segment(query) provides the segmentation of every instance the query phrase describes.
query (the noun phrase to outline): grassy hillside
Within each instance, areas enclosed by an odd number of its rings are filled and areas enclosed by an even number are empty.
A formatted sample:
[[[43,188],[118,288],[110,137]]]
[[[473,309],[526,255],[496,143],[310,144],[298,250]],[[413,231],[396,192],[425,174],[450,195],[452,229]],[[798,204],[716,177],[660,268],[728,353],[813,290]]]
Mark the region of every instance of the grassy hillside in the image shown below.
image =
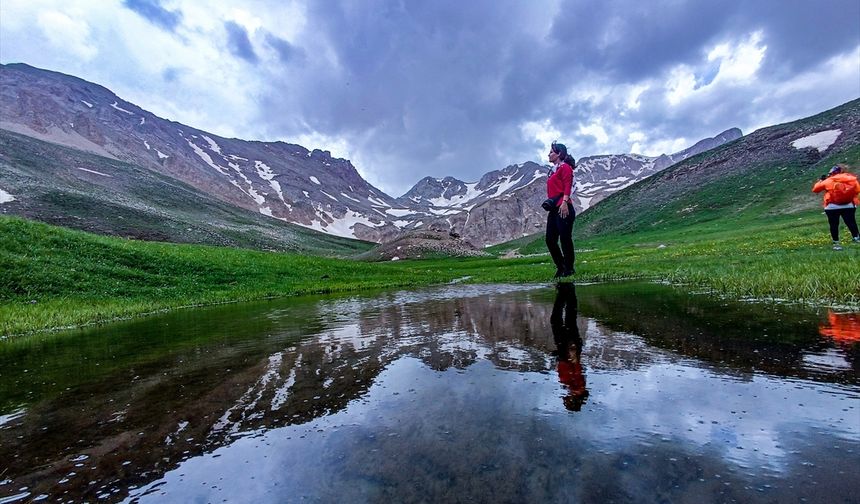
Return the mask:
[[[819,211],[821,198],[810,193],[812,184],[835,163],[841,162],[860,167],[860,100],[855,100],[842,106],[809,118],[760,130],[738,140],[688,159],[613,195],[587,211],[576,221],[579,236],[590,237],[621,233],[637,233],[654,230],[672,232],[692,226],[710,223],[719,228],[721,220],[740,221],[735,224],[745,224],[779,215]],[[842,130],[836,143],[823,153],[811,148],[797,149],[791,146],[792,141],[817,132],[835,129]]]
[[[577,248],[577,278],[636,277],[698,284],[733,296],[831,302],[857,306],[860,301],[860,246],[850,245],[842,252],[832,252],[826,219],[821,208],[821,196],[810,193],[811,185],[837,161],[860,169],[860,99],[818,115],[791,123],[763,129],[731,143],[689,159],[617,193],[577,217],[574,234]],[[547,252],[542,233],[487,249],[498,255],[514,252],[525,255]],[[831,129],[842,130],[837,142],[822,154],[815,149],[795,149],[790,142],[813,133]],[[843,225],[840,234],[843,242],[851,238]]]
[[[103,234],[144,240],[203,244],[309,253],[317,255],[340,256],[363,252],[371,248],[372,243],[331,236],[264,216],[223,202],[177,180],[131,164],[42,141],[0,129],[0,178],[4,191],[19,195],[17,201],[0,205],[0,212],[9,215],[17,215],[61,226]]]

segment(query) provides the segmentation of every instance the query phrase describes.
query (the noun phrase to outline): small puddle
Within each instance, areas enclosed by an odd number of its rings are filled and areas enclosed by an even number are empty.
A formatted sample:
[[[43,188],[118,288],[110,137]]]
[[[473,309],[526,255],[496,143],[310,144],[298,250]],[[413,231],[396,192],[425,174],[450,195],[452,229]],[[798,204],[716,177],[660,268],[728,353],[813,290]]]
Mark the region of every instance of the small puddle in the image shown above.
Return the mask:
[[[860,316],[823,310],[734,302],[654,284],[627,283],[579,286],[575,288],[452,285],[424,290],[299,298],[190,310],[97,328],[9,341],[0,345],[0,501],[213,502],[539,501],[556,502],[846,502],[856,498],[860,455]]]

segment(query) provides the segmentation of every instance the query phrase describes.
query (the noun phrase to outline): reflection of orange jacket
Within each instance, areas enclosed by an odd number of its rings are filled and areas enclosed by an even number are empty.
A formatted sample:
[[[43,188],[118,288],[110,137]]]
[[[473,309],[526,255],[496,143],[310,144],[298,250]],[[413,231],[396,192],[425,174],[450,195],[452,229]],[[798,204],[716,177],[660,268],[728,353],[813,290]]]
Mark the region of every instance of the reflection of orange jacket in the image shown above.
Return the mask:
[[[831,310],[828,314],[828,323],[822,323],[819,327],[819,331],[821,335],[832,338],[835,342],[842,343],[851,343],[860,342],[860,313],[835,313]]]
[[[840,182],[855,186],[857,192],[860,193],[860,185],[855,175],[843,172],[830,176],[824,180],[816,182],[812,188],[812,192],[817,193],[824,191],[823,205],[826,207],[831,201],[830,191],[832,190],[835,183]],[[855,195],[853,202],[855,206],[860,205],[859,195]]]

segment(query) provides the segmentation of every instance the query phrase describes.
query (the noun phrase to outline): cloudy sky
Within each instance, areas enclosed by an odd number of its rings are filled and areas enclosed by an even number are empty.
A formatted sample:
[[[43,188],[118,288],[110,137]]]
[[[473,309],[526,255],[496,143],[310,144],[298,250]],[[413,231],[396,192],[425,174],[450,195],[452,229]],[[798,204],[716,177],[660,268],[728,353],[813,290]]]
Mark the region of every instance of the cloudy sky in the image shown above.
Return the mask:
[[[158,115],[226,137],[260,140],[283,140],[348,158],[369,182],[397,197],[424,176],[449,176],[472,182],[488,171],[530,160],[543,162],[551,140],[565,142],[575,156],[631,152],[652,155],[680,150],[699,140],[735,126],[748,133],[758,128],[804,117],[860,97],[860,3],[856,0],[551,0],[543,1],[503,0],[237,0],[228,2],[184,0],[1,0],[0,5],[0,63],[20,62],[77,76],[104,85],[122,97]]]

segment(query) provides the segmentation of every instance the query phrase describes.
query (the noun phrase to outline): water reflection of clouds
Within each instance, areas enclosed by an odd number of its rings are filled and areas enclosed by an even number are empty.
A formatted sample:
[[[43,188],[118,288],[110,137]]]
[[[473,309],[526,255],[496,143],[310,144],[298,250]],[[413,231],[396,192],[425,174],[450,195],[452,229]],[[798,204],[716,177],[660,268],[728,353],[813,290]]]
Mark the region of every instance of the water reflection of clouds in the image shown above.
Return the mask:
[[[836,411],[832,397],[821,398],[822,384],[780,382],[761,375],[742,383],[684,363],[660,363],[638,371],[599,372],[591,376],[596,399],[577,415],[564,411],[558,399],[560,388],[551,374],[503,371],[484,359],[465,369],[434,370],[416,358],[402,357],[389,363],[366,394],[351,401],[343,411],[302,424],[274,429],[239,438],[209,454],[187,460],[159,481],[131,493],[134,497],[155,489],[140,502],[244,501],[276,502],[288,494],[291,499],[359,501],[378,500],[388,488],[406,492],[434,487],[438,498],[445,485],[463,485],[468,474],[493,482],[486,490],[491,496],[493,486],[522,485],[527,477],[545,466],[551,475],[557,464],[569,465],[587,475],[600,468],[601,456],[632,461],[625,476],[647,480],[653,468],[686,463],[706,468],[700,478],[730,478],[733,473],[759,481],[765,475],[788,475],[797,470],[798,456],[810,433],[823,429],[838,438],[857,441],[858,425],[832,430],[840,420],[825,411]],[[635,387],[641,370],[659,387]],[[697,381],[716,381],[709,393],[703,394]],[[583,491],[583,479],[568,487],[571,496]],[[492,479],[494,466],[506,475]],[[809,405],[786,404],[786,397]],[[651,455],[649,463],[641,459],[643,453]]]
[[[726,460],[744,467],[766,467],[775,471],[785,470],[788,452],[801,434],[821,429],[848,440],[856,441],[860,435],[856,412],[842,412],[849,405],[844,402],[858,399],[857,392],[841,397],[823,393],[825,387],[809,382],[788,382],[758,375],[744,382],[706,370],[682,364],[661,363],[635,372],[590,374],[595,403],[590,409],[603,429],[592,431],[597,441],[617,448],[620,439],[630,443],[643,439],[667,436],[697,446],[699,450],[712,450],[722,454]]]
[[[820,372],[845,371],[853,369],[851,363],[847,360],[846,355],[842,350],[834,348],[828,348],[818,352],[807,352],[803,354],[802,360],[805,368],[814,371]]]

